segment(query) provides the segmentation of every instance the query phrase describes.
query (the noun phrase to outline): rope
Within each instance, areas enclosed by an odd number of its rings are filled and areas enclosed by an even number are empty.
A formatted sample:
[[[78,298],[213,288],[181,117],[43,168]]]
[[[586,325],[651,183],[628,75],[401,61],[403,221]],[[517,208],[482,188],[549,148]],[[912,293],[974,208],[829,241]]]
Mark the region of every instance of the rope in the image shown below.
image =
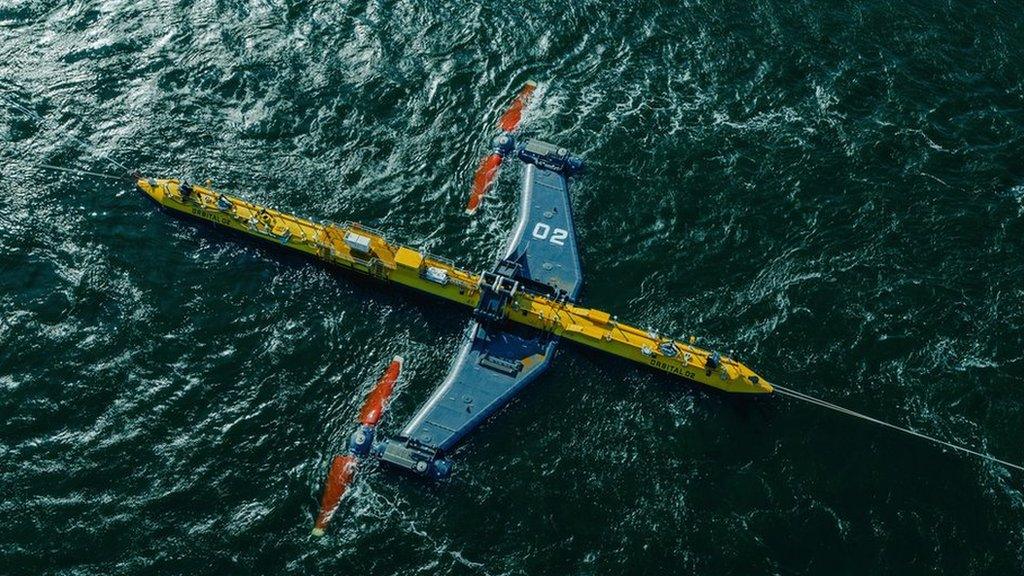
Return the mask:
[[[786,396],[835,411],[850,416],[861,419],[913,436],[938,444],[945,447],[965,453],[1018,470],[1024,471],[1024,467],[963,446],[958,445],[903,427],[880,420],[797,391],[773,384],[774,389],[781,394]]]
[[[27,165],[40,168],[76,174],[106,178],[124,181],[133,179],[129,176],[125,175],[118,175],[103,173],[82,170],[73,168],[63,167],[47,164],[32,164],[26,163]]]
[[[0,98],[14,108],[29,116],[42,125],[54,130],[61,130],[53,122],[43,117],[13,100],[5,94],[0,93]],[[109,163],[118,167],[126,172],[131,174],[132,170],[123,164],[104,153],[96,150],[89,142],[69,132],[64,135],[81,145],[85,150],[92,152]]]

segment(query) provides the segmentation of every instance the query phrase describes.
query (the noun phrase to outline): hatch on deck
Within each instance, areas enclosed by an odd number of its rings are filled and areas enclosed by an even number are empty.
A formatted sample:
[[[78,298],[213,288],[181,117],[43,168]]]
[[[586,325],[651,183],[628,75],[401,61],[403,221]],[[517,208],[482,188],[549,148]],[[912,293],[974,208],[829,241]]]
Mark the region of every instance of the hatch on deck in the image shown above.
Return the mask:
[[[409,249],[401,246],[396,252],[394,258],[396,263],[401,266],[418,270],[422,264],[423,260],[423,255],[417,251]]]
[[[586,315],[592,320],[599,324],[605,324],[609,323],[611,317],[609,313],[603,311],[592,309],[588,309]]]

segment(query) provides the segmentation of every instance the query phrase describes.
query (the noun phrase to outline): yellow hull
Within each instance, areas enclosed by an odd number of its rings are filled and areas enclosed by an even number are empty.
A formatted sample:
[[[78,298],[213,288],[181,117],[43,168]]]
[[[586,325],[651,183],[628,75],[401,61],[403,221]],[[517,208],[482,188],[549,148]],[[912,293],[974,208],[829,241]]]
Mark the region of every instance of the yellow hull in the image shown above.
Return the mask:
[[[183,196],[178,180],[139,179],[137,183],[141,190],[165,207],[312,255],[330,263],[386,281],[392,282],[472,307],[476,306],[480,295],[478,275],[458,268],[448,260],[389,242],[380,232],[355,224],[318,223],[257,205],[195,185],[191,193]],[[506,313],[509,320],[555,334],[583,345],[610,353],[692,381],[730,392],[763,394],[772,392],[772,386],[740,362],[723,356],[715,370],[705,369],[710,352],[683,342],[617,322],[608,313],[521,292],[507,306]],[[357,254],[344,239],[349,232],[369,240],[369,249]],[[445,280],[439,283],[436,274],[440,271]]]

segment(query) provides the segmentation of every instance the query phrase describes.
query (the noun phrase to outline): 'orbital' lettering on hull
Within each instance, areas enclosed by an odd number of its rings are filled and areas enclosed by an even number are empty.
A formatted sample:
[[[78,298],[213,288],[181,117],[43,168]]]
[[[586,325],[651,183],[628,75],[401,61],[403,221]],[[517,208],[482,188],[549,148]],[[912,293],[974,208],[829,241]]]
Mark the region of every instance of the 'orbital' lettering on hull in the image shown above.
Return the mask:
[[[649,363],[652,367],[691,379],[691,380],[695,379],[696,375],[694,372],[680,368],[676,366],[660,361],[655,358],[652,358]]]

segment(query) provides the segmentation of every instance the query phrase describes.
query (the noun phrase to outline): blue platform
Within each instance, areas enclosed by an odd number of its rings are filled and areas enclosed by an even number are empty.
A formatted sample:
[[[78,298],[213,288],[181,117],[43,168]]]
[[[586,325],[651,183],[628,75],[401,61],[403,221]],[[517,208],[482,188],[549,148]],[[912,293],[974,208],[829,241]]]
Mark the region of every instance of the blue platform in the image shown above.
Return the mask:
[[[516,150],[524,165],[519,218],[503,257],[492,271],[481,276],[481,299],[467,330],[466,338],[446,378],[395,439],[386,442],[377,451],[383,461],[438,478],[448,473],[448,463],[442,459],[466,435],[506,403],[547,368],[554,353],[558,339],[550,334],[508,322],[503,316],[506,303],[520,290],[542,294],[555,299],[574,301],[580,290],[582,279],[568,188],[568,178],[582,167],[580,162],[564,150],[543,142],[531,141]]]

